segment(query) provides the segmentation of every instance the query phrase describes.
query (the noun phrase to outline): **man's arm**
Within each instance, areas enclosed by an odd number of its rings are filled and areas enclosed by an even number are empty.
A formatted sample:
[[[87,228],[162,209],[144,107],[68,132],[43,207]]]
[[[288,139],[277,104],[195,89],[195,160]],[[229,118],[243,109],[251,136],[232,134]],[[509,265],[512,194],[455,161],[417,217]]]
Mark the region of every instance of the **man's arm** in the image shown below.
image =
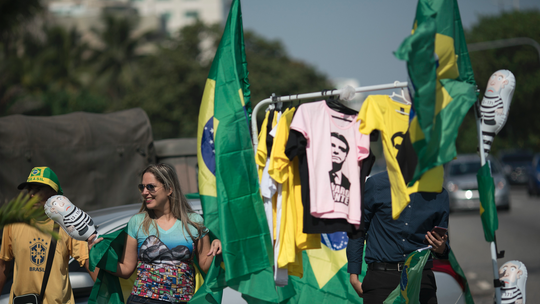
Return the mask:
[[[357,274],[357,275],[361,274],[362,270],[363,252],[365,236],[365,232],[361,232],[361,237],[354,239],[350,238],[347,245],[346,250],[346,254],[348,263],[347,272],[353,274]]]
[[[361,298],[363,295],[362,282],[360,282],[358,278],[358,274],[352,274],[351,272],[350,277],[350,283],[353,288],[357,293]]]
[[[346,252],[348,263],[347,272],[351,273],[350,274],[350,284],[361,298],[363,293],[362,287],[362,283],[360,282],[358,277],[362,272],[363,250],[365,237],[365,233],[361,231],[361,237],[354,239],[350,238],[347,245]]]
[[[442,237],[435,234],[431,234],[428,230],[427,235],[428,241],[433,247],[432,251],[438,259],[448,259],[449,247],[448,234]],[[440,220],[437,226],[444,227],[448,227],[449,217],[450,212],[449,207],[449,198],[448,193],[444,188],[442,192],[437,199],[441,201],[439,205],[441,209],[440,209],[441,216]]]
[[[8,279],[11,275],[13,268],[13,260],[11,261],[7,261],[0,259],[0,292],[2,291],[4,286]]]
[[[376,190],[374,179],[370,180],[368,179],[365,184],[364,191],[364,199],[362,209],[362,219],[364,226],[364,230],[357,235],[349,238],[346,250],[348,265],[347,272],[350,273],[350,283],[361,298],[363,293],[362,284],[359,280],[359,276],[362,272],[362,266],[364,259],[364,247],[367,231],[369,231],[370,224],[373,211],[371,207],[374,199],[374,194]]]

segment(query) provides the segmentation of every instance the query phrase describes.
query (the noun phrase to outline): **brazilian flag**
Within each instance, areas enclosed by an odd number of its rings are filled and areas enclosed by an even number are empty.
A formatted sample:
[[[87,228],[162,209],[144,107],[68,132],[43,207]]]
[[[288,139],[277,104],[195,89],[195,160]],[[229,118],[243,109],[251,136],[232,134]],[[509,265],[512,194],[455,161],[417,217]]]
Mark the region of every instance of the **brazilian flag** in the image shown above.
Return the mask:
[[[416,250],[409,254],[404,264],[404,267],[401,274],[400,283],[392,293],[387,298],[384,302],[384,304],[406,304],[419,303],[419,298],[420,294],[423,270],[428,259],[431,254],[431,251],[427,249]],[[451,248],[448,248],[449,252],[448,259],[451,267],[461,279],[464,286],[463,298],[467,304],[474,304],[474,303],[467,280]],[[444,288],[444,286],[438,286],[438,288]]]
[[[293,276],[289,276],[289,284],[294,290],[280,288],[280,304],[311,304],[315,303],[326,304],[342,303],[351,304],[361,304],[362,300],[357,294],[350,284],[350,276],[347,270],[347,263],[346,250],[348,239],[346,232],[338,232],[330,234],[321,234],[321,248],[303,251],[303,262],[304,274],[302,278]],[[359,276],[360,281],[362,281],[368,266],[363,262],[362,272]]]
[[[477,99],[476,85],[464,36],[457,0],[419,0],[417,5],[416,16],[411,36],[405,39],[395,54],[398,59],[407,61],[407,69],[409,77],[409,89],[413,102],[407,139],[412,145],[414,162],[409,161],[405,163],[416,163],[410,174],[404,178],[411,186],[428,170],[451,161],[456,155],[455,141],[457,137],[459,128],[465,115]],[[442,175],[440,182],[442,186]]]
[[[214,290],[228,286],[241,292],[245,298],[270,302],[278,302],[271,266],[273,262],[272,244],[261,197],[257,171],[250,133],[249,123],[251,112],[250,94],[243,31],[241,7],[239,0],[232,1],[227,22],[207,79],[199,113],[198,132],[198,148],[199,190],[206,225],[222,242],[222,255],[223,263],[214,265],[218,269],[211,269],[205,282]]]
[[[416,250],[409,254],[404,264],[400,280],[400,284],[388,297],[384,302],[384,304],[400,304],[419,303],[419,299],[423,270],[426,263],[431,254],[431,250],[428,249],[424,250]]]

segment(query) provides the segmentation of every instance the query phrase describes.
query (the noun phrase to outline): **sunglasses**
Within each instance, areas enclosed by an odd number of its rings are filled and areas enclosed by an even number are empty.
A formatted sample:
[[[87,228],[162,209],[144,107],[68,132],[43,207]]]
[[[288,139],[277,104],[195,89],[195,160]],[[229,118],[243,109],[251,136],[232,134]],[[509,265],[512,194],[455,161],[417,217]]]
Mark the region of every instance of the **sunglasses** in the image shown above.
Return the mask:
[[[156,186],[152,184],[148,184],[144,185],[145,184],[140,184],[139,183],[138,188],[141,193],[143,192],[145,188],[150,192],[155,192],[157,186]]]

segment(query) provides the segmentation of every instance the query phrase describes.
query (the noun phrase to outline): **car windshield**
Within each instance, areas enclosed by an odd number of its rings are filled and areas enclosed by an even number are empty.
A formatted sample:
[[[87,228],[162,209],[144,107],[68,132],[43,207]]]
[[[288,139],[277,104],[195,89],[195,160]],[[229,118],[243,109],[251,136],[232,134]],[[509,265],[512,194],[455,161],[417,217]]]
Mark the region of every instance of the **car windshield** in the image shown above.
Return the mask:
[[[451,163],[449,170],[449,175],[453,176],[457,176],[471,174],[476,174],[479,170],[481,167],[481,165],[479,161],[468,161],[466,162],[459,162]],[[492,162],[491,163],[492,174],[495,174],[500,172],[500,168],[499,167],[496,163]]]

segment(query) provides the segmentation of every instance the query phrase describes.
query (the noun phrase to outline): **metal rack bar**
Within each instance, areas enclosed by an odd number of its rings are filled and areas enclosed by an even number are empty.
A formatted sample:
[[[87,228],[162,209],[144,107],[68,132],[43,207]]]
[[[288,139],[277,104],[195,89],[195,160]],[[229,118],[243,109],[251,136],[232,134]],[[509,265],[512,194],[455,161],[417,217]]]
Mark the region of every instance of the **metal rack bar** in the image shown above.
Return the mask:
[[[283,96],[272,96],[259,102],[253,110],[252,115],[251,125],[252,133],[252,140],[255,152],[258,144],[258,137],[257,114],[261,107],[281,102],[286,102],[298,100],[315,98],[328,96],[332,96],[341,94],[341,90],[326,90],[319,92],[308,93],[291,95]],[[374,91],[391,89],[407,87],[408,83],[396,81],[396,82],[390,84],[374,85],[370,86],[358,87],[355,90],[356,93]]]

